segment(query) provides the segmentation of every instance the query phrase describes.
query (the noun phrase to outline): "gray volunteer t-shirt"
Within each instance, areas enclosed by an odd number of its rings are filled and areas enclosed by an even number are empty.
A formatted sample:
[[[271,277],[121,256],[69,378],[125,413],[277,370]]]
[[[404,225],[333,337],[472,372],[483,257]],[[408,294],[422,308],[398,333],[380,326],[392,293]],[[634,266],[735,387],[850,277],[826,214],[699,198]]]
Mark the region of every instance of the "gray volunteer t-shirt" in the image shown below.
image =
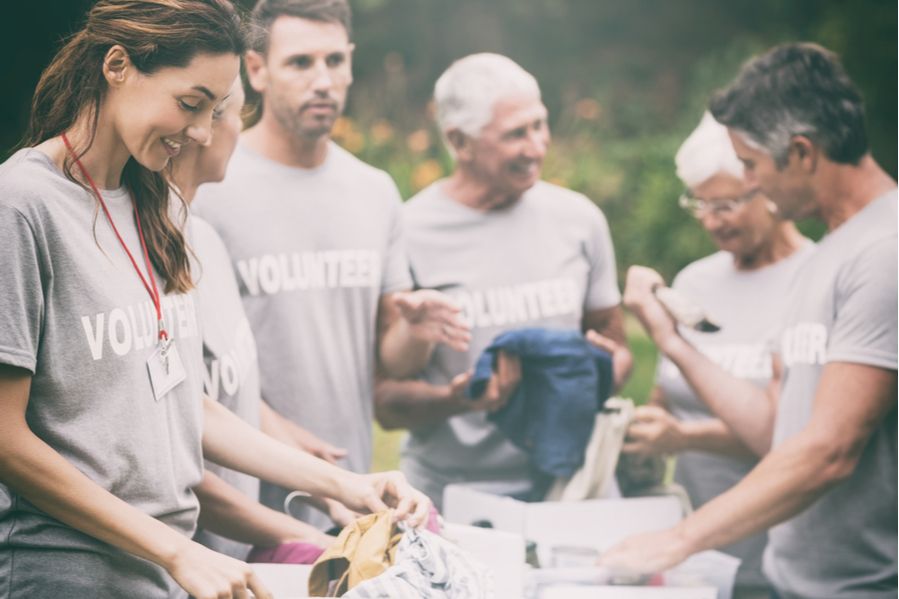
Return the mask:
[[[763,388],[769,383],[771,376],[771,355],[768,340],[782,321],[785,300],[800,268],[814,250],[814,243],[806,242],[798,251],[776,263],[751,271],[737,270],[732,253],[720,251],[688,265],[673,281],[671,286],[704,307],[723,329],[710,335],[680,326],[680,334],[710,359],[736,377],[748,380]],[[757,460],[732,457],[708,452],[686,451],[677,456],[674,480],[684,487],[696,509],[735,485],[753,468]],[[670,412],[680,421],[698,421],[714,418],[707,407],[695,394],[674,364],[663,355],[657,368],[656,383],[663,393]],[[737,575],[737,584],[763,586],[766,582],[761,570],[762,553],[766,542],[766,534],[762,533],[728,546],[723,550],[743,560]]]
[[[157,344],[157,318],[149,296],[92,194],[64,177],[45,154],[32,148],[18,152],[0,167],[0,238],[5,240],[0,266],[0,362],[26,369],[33,374],[26,418],[33,432],[89,478],[128,503],[190,537],[197,518],[197,501],[191,490],[201,479],[202,350],[193,294],[163,296],[164,317],[186,370],[186,379],[157,402],[151,387],[146,363]],[[180,597],[185,595],[163,569],[94,539],[50,517],[8,487],[0,483],[0,598],[114,597]],[[129,193],[122,189],[102,192],[125,243],[144,269]]]
[[[417,285],[447,292],[459,303],[473,331],[469,351],[462,353],[439,345],[423,375],[429,383],[445,386],[457,375],[472,367],[483,350],[501,332],[528,327],[580,330],[584,312],[612,307],[620,302],[613,249],[605,216],[593,203],[580,194],[541,181],[508,208],[486,212],[474,210],[444,195],[442,180],[423,190],[403,206],[410,261]],[[441,505],[443,489],[448,483],[468,481],[491,482],[495,493],[512,493],[529,489],[527,455],[512,445],[481,411],[454,417],[432,428],[413,431],[403,451],[402,468],[413,484],[428,494],[437,505]]]
[[[822,371],[827,363],[844,362],[860,364],[896,371],[897,363],[897,198],[895,190],[867,205],[863,210],[824,237],[800,273],[785,312],[786,327],[780,337],[780,350],[785,372],[774,431],[774,447],[801,431],[809,422]],[[851,477],[833,488],[798,516],[769,530],[769,544],[764,559],[765,573],[783,597],[868,598],[897,597],[897,415],[895,403],[885,419],[876,427]]]
[[[331,142],[326,161],[316,169],[301,169],[275,163],[239,143],[223,183],[201,187],[194,209],[217,230],[228,249],[237,278],[243,301],[258,347],[263,399],[275,410],[329,442],[349,450],[345,466],[360,473],[370,469],[377,312],[380,295],[412,287],[401,236],[400,196],[388,174],[369,166]],[[287,491],[264,483],[261,496],[264,504],[281,511]],[[306,511],[303,518],[323,527],[328,521]]]
[[[202,326],[205,369],[204,391],[257,429],[260,419],[260,400],[259,373],[255,340],[245,314],[227,250],[218,235],[210,225],[199,217],[192,217],[190,221],[191,245],[197,256],[199,266],[196,275],[198,312]],[[228,469],[207,461],[205,467],[255,502],[259,499],[259,479]],[[211,548],[245,561],[251,547],[201,529],[195,535],[196,540]]]

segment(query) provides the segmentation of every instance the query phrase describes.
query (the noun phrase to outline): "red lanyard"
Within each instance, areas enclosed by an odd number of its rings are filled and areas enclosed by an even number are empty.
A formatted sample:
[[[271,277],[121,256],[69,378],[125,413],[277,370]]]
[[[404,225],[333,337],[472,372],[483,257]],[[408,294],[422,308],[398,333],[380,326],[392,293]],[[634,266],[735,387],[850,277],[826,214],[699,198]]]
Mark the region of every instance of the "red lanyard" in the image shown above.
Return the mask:
[[[143,251],[145,264],[150,282],[148,283],[140,270],[136,261],[122,238],[104,201],[102,196],[91,177],[76,155],[64,132],[61,137],[67,149],[96,196],[115,234],[126,253],[145,288],[150,296],[155,308],[158,322],[159,340],[168,341],[168,334],[165,327],[162,315],[160,297],[153,274],[139,216],[135,205],[132,200],[134,215],[137,226],[141,247]]]

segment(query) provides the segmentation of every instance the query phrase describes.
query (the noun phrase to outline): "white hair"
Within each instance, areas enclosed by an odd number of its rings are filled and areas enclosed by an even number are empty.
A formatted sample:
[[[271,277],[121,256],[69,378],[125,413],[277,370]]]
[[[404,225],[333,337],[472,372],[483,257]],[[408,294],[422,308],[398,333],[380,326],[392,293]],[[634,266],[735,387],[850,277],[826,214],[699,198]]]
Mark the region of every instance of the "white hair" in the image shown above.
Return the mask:
[[[467,56],[454,62],[436,81],[434,95],[438,125],[444,134],[453,129],[457,129],[470,136],[477,137],[481,131],[492,119],[494,106],[498,100],[509,95],[529,94],[540,100],[540,90],[535,78],[512,60],[504,56],[491,53],[480,53]]]
[[[675,157],[676,173],[687,188],[693,188],[705,182],[717,174],[728,174],[739,178],[743,178],[743,167],[732,146],[726,127],[717,122],[709,112],[705,112],[699,124],[679,148]]]

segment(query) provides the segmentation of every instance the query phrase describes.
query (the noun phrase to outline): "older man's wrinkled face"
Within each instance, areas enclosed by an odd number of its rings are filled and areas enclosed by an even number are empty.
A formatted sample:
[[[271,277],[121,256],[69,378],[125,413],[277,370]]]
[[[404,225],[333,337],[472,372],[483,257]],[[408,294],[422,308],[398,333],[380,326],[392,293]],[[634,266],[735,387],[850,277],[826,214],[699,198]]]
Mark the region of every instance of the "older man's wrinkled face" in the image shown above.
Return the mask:
[[[544,160],[550,139],[546,109],[540,99],[531,95],[513,95],[501,99],[494,104],[493,118],[482,130],[479,136],[471,141],[471,150],[468,156],[471,172],[492,188],[494,195],[503,197],[502,204],[510,203],[516,200],[540,179]]]

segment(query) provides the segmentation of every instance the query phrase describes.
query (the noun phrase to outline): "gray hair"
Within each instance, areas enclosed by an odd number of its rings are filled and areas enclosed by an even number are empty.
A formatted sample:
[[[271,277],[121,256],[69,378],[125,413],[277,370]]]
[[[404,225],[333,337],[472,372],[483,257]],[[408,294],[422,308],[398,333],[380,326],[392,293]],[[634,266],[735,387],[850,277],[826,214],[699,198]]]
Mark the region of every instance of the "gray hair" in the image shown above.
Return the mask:
[[[539,99],[540,89],[535,78],[510,58],[492,53],[480,53],[467,56],[454,62],[436,81],[434,95],[438,124],[443,134],[455,128],[470,136],[477,137],[481,131],[492,119],[494,106],[499,99],[514,94],[530,94]]]
[[[820,46],[809,43],[792,43],[777,46],[766,53],[747,62],[731,85],[715,94],[710,103],[710,111],[718,121],[736,132],[750,145],[770,154],[779,168],[786,164],[792,138],[797,135],[805,136],[818,146],[829,159],[837,163],[856,164],[868,151],[863,102],[860,92],[845,72],[836,55]]]
[[[698,125],[679,148],[675,157],[675,162],[677,175],[687,188],[694,188],[720,173],[728,174],[738,178],[743,178],[743,167],[734,150],[725,127],[716,121],[710,113],[706,111]]]

